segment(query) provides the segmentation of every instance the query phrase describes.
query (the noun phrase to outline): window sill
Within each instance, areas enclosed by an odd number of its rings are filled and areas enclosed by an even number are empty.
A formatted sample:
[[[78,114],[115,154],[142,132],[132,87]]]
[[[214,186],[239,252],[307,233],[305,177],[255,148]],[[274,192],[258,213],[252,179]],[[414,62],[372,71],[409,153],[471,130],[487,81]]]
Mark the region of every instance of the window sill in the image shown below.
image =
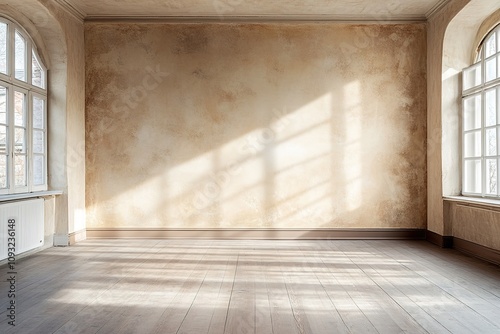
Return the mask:
[[[49,190],[47,191],[42,191],[27,193],[12,194],[4,195],[0,195],[0,202],[5,202],[19,200],[25,199],[36,198],[51,196],[61,195],[63,192],[62,190]]]
[[[498,210],[500,210],[500,200],[483,198],[470,197],[466,196],[445,196],[442,198],[446,201],[454,202],[462,204],[481,207],[490,208],[494,208]]]

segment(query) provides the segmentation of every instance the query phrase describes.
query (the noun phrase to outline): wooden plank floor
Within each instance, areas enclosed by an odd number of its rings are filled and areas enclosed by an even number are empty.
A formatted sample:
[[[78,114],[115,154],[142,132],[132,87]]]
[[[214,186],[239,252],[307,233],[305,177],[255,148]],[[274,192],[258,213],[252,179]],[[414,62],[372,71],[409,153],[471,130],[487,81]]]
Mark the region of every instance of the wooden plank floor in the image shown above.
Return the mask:
[[[343,241],[169,240],[88,240],[71,247],[52,248],[17,262],[16,327],[7,325],[8,291],[6,266],[0,267],[0,333],[72,333],[209,333],[213,334],[254,333],[480,333],[500,333],[500,268],[453,251],[439,248],[424,241]]]

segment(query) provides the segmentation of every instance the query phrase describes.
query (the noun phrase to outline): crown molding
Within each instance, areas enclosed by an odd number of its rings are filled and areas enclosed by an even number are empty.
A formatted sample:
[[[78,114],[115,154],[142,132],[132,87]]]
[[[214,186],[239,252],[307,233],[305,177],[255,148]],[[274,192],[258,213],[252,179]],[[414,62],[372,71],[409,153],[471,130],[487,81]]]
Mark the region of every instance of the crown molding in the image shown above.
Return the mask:
[[[103,14],[105,15],[89,15],[85,17],[85,22],[168,22],[176,23],[181,22],[189,23],[204,22],[217,22],[221,23],[244,22],[265,22],[327,22],[350,23],[389,23],[393,24],[400,23],[421,23],[427,20],[425,16],[417,15],[403,15],[391,17],[383,16],[366,16],[334,15],[325,14],[315,15],[219,15],[221,16],[214,15],[210,16],[202,15],[156,15],[152,16],[148,15],[138,15],[128,16]]]
[[[437,13],[452,0],[440,0],[430,9],[423,15],[398,15],[394,16],[384,15],[353,15],[319,14],[288,14],[275,15],[271,14],[267,15],[210,15],[202,14],[184,15],[180,14],[176,15],[127,15],[105,14],[94,15],[88,14],[78,5],[72,0],[53,0],[58,4],[68,13],[80,21],[103,22],[128,22],[132,21],[137,22],[184,22],[188,23],[201,22],[218,22],[222,23],[239,22],[327,22],[350,23],[414,23],[425,22]]]
[[[84,11],[69,0],[55,0],[55,2],[61,6],[65,11],[77,19],[82,22],[86,19],[87,15]]]
[[[425,14],[426,19],[429,19],[437,13],[448,4],[451,0],[442,0],[438,2],[429,10]]]

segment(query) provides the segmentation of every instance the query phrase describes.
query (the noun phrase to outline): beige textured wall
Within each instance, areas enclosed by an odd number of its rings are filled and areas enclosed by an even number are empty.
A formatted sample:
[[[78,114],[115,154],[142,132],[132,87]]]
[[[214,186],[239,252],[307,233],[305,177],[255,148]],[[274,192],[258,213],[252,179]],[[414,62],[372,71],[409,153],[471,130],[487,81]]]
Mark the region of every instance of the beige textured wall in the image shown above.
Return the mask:
[[[294,24],[167,24],[95,23],[85,24],[86,86],[86,198],[88,227],[157,227],[210,228],[241,227],[312,228],[319,227],[426,228],[426,29],[424,24],[394,25]]]
[[[443,97],[442,93],[443,85],[443,43],[446,30],[450,22],[453,18],[470,0],[452,0],[439,12],[429,19],[428,24],[427,57],[427,160],[427,182],[428,186],[427,209],[427,229],[441,235],[451,235],[451,227],[445,228],[443,213],[443,175],[446,175],[446,167],[443,171],[443,130],[442,107]],[[447,150],[444,154],[446,159]]]
[[[67,172],[68,192],[68,233],[79,231],[86,229],[85,206],[85,61],[84,38],[84,28],[82,23],[74,20],[67,20],[65,28],[68,53],[67,63],[68,69],[67,92],[66,125],[67,131],[66,154],[66,161],[65,168]]]

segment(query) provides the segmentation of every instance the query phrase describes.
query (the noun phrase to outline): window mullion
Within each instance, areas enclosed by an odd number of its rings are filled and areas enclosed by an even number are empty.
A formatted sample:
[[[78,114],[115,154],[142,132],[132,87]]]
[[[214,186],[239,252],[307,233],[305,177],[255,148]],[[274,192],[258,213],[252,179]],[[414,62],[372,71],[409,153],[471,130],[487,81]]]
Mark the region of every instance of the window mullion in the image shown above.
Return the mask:
[[[26,74],[27,83],[31,86],[32,82],[32,44],[30,38],[26,37],[26,69],[27,73]]]
[[[26,129],[26,154],[27,172],[26,170],[27,178],[27,182],[28,192],[31,192],[33,187],[32,182],[32,163],[33,159],[32,148],[32,129],[31,122],[33,106],[32,99],[32,93],[28,91],[27,98],[27,106],[26,125],[25,123]]]
[[[487,170],[486,147],[486,140],[485,119],[486,115],[485,108],[486,105],[485,100],[485,94],[483,91],[481,94],[481,112],[482,116],[481,123],[482,121],[481,128],[481,196],[485,198],[486,190],[486,174]]]
[[[8,93],[8,135],[7,139],[8,143],[7,146],[9,150],[8,153],[8,177],[9,193],[15,193],[15,165],[14,161],[15,137],[15,114],[14,89],[11,85]]]
[[[500,183],[499,185],[500,179],[500,144],[499,146],[500,140],[500,126],[497,125],[497,139],[496,143],[497,147],[497,179],[496,184],[497,190],[496,194],[497,198],[500,197]],[[500,88],[497,87],[496,92],[495,90],[496,96],[496,110],[497,124],[499,124],[500,122],[500,117],[499,119],[500,113]],[[499,34],[497,34],[497,38]]]

